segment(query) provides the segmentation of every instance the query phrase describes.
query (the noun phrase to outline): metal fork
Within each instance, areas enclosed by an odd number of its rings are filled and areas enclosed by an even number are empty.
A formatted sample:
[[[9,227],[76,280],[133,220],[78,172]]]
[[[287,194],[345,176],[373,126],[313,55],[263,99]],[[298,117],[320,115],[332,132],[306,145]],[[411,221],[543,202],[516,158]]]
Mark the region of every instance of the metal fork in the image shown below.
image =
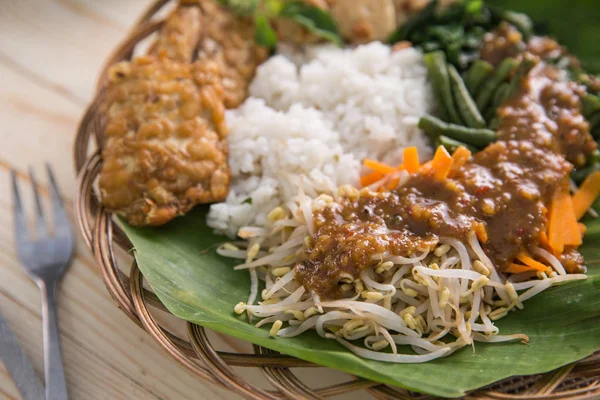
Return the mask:
[[[30,278],[39,286],[42,295],[43,340],[45,372],[45,386],[46,400],[60,400],[67,399],[67,392],[61,355],[55,305],[56,287],[68,266],[72,257],[73,249],[73,240],[68,219],[61,200],[52,169],[46,164],[50,185],[50,196],[52,200],[53,230],[50,229],[42,208],[37,182],[31,168],[29,172],[35,203],[35,234],[33,238],[26,226],[26,221],[15,171],[11,169],[14,209],[14,232],[18,256]]]

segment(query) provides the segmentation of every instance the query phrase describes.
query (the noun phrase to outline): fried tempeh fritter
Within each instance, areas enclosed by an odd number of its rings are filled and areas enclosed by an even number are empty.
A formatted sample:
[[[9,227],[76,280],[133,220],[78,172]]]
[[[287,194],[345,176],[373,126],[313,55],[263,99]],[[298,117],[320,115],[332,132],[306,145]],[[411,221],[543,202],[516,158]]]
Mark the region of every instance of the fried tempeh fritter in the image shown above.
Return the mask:
[[[185,63],[191,62],[201,36],[201,19],[199,6],[183,6],[175,9],[166,20],[156,40],[149,50],[149,54],[162,58],[166,58],[173,61]]]
[[[213,60],[218,63],[222,71],[223,79],[222,83],[225,91],[225,107],[230,108],[236,108],[248,97],[248,86],[255,73],[257,66],[267,58],[268,50],[255,43],[254,23],[251,18],[236,15],[214,0],[198,0],[202,11],[202,22],[204,34],[200,43],[198,55],[199,60]]]
[[[226,127],[224,119],[223,93],[218,66],[211,62],[200,62],[192,64],[180,64],[165,60],[158,62],[150,57],[141,57],[131,63],[127,62],[117,64],[110,69],[110,83],[107,89],[104,113],[106,142],[103,151],[103,165],[100,177],[100,187],[104,206],[122,215],[133,225],[161,225],[188,211],[196,204],[223,200],[227,196],[230,174],[227,159]]]
[[[268,52],[254,43],[254,28],[252,20],[234,15],[213,0],[186,0],[170,14],[149,51],[149,56],[140,57],[131,62],[122,62],[111,67],[102,107],[105,142],[102,154],[103,164],[99,181],[103,206],[123,216],[133,225],[161,225],[188,211],[196,204],[223,201],[227,195],[230,178],[227,156],[226,127],[224,117],[225,107],[237,107],[247,96],[248,86],[258,64],[266,58]]]

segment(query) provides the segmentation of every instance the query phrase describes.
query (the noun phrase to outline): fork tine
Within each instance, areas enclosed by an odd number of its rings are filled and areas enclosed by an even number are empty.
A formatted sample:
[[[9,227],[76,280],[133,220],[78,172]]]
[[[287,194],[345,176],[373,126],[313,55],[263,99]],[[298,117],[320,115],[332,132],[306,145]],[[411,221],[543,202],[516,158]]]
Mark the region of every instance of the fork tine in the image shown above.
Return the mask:
[[[47,230],[43,214],[43,211],[40,198],[38,184],[34,174],[33,169],[29,166],[29,172],[30,180],[32,185],[36,211],[36,229],[38,237],[39,238],[46,236]]]
[[[54,225],[55,231],[60,231],[63,227],[68,229],[69,223],[66,214],[53,171],[49,164],[47,163],[45,164],[50,184],[50,193],[52,201],[53,210],[54,216]]]
[[[28,235],[25,217],[19,189],[18,184],[16,172],[13,168],[10,170],[11,175],[13,196],[13,204],[14,224],[15,236],[17,245],[24,242],[29,239]]]

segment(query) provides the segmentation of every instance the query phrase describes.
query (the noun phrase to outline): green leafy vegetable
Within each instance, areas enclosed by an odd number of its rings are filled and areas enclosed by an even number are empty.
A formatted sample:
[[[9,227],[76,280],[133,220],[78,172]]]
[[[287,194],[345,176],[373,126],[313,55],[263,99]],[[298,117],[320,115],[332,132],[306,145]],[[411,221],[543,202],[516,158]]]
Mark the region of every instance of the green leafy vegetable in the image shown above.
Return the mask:
[[[336,44],[341,45],[342,41],[336,24],[329,13],[315,6],[312,6],[301,1],[292,1],[284,4],[279,14],[280,17],[289,18],[304,26],[311,32],[318,36],[323,38]]]
[[[232,312],[236,304],[247,299],[249,292],[249,281],[246,271],[232,271],[236,262],[218,256],[213,248],[225,238],[213,234],[205,224],[206,208],[198,208],[189,214],[162,228],[137,228],[121,224],[135,247],[138,264],[148,282],[164,304],[176,316],[221,332],[294,356],[370,379],[444,397],[458,397],[469,391],[510,376],[534,374],[548,371],[583,358],[600,349],[600,248],[595,241],[586,241],[582,249],[589,266],[589,277],[586,281],[569,283],[549,290],[525,302],[525,309],[511,314],[496,324],[503,334],[523,333],[530,336],[529,345],[518,343],[476,344],[475,349],[465,348],[446,358],[423,364],[398,365],[366,360],[353,355],[336,342],[323,339],[313,332],[287,339],[269,337],[268,327],[257,328]]]
[[[255,38],[257,43],[270,49],[274,48],[277,43],[277,36],[271,25],[270,21],[274,18],[288,18],[303,26],[314,34],[338,45],[343,44],[336,24],[329,13],[315,6],[310,5],[300,1],[294,1],[284,2],[280,0],[265,0],[262,4],[261,8],[255,10],[255,17],[256,33]]]
[[[421,12],[409,20],[400,27],[397,31],[393,33],[389,39],[389,43],[394,43],[405,40],[409,40],[411,38],[411,34],[419,28],[425,25],[434,19],[435,15],[435,11],[438,5],[438,0],[432,0]]]
[[[255,39],[256,43],[266,48],[271,49],[275,47],[277,43],[277,37],[275,32],[271,26],[268,19],[266,15],[262,14],[257,14],[255,17]]]
[[[460,70],[464,70],[473,60],[477,59],[484,34],[492,27],[491,13],[481,0],[465,0],[454,4],[441,13],[436,13],[437,1],[432,1],[419,13],[411,18],[394,33],[389,39],[391,43],[407,40],[416,45],[422,47],[425,52],[437,50],[443,50],[449,61]]]

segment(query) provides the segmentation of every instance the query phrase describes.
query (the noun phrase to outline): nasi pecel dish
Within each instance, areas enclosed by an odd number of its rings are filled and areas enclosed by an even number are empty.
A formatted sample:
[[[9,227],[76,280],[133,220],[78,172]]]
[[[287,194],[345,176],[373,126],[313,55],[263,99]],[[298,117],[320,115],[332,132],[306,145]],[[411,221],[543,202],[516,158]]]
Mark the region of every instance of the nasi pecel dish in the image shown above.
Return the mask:
[[[600,193],[600,154],[596,140],[600,135],[600,79],[584,70],[579,60],[553,38],[537,35],[528,16],[496,8],[476,0],[456,2],[395,0],[383,1],[185,1],[171,13],[147,55],[112,66],[103,106],[105,142],[100,186],[103,205],[135,226],[160,226],[188,212],[197,204],[211,204],[205,223],[224,237],[216,252],[223,257],[238,259],[237,274],[250,274],[249,296],[230,310],[278,338],[292,338],[315,330],[322,339],[336,341],[359,357],[393,363],[420,363],[447,356],[477,342],[529,342],[527,334],[503,334],[494,323],[527,307],[527,300],[555,285],[587,278],[586,261],[579,251],[587,230],[581,219],[598,217],[592,206]]]

